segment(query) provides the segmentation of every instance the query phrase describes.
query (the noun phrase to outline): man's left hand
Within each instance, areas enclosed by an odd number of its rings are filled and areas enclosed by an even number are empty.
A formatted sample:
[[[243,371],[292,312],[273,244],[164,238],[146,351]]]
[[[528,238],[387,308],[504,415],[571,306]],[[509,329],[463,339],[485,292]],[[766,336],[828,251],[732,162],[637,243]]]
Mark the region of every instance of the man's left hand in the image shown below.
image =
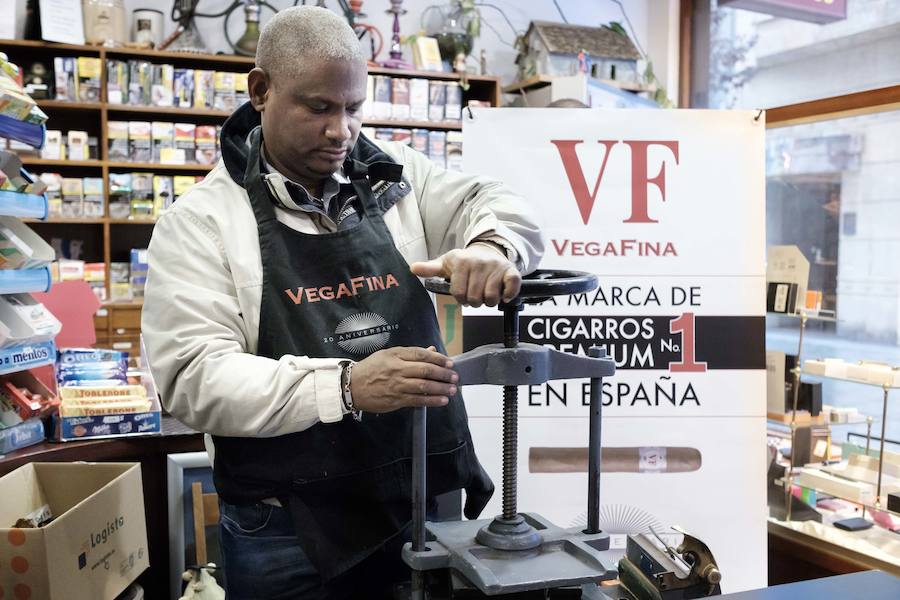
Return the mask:
[[[518,295],[521,284],[521,276],[517,268],[499,251],[485,244],[476,242],[464,249],[453,250],[433,260],[414,263],[410,267],[412,272],[419,277],[430,277],[441,276],[450,281],[450,292],[459,303],[477,307],[482,305],[495,306],[501,301],[509,302]]]

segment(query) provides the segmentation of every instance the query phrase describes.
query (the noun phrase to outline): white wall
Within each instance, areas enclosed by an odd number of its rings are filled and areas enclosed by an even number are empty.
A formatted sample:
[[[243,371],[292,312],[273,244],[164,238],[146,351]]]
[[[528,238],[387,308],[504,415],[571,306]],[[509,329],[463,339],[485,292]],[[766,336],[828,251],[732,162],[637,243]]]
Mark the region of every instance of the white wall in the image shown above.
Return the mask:
[[[661,80],[667,77],[671,80],[671,63],[677,67],[677,28],[678,0],[622,0],[640,43],[650,54]],[[608,0],[559,0],[559,4],[570,23],[596,26],[613,21],[624,22],[619,6]],[[509,46],[504,44],[488,26],[483,26],[480,38],[476,43],[473,55],[477,58],[482,48],[486,49],[489,70],[503,78],[504,84],[513,81],[516,70],[514,62],[516,52]],[[561,21],[552,0],[493,0],[493,4],[503,9],[518,32],[524,32],[531,20]],[[447,4],[447,0],[405,0],[404,7],[409,12],[401,18],[401,34],[417,33],[423,11],[430,6]],[[389,42],[393,18],[384,12],[390,5],[388,0],[366,0],[362,9],[368,16],[365,21],[378,27]],[[210,50],[231,52],[222,33],[222,19],[197,19],[198,26]],[[174,0],[124,0],[130,17],[131,11],[137,8],[155,8],[164,11],[168,34],[174,27],[168,16]],[[496,29],[503,41],[512,44],[516,35],[495,10],[483,6],[482,11],[484,20]],[[232,0],[201,0],[198,7],[202,12],[213,13],[220,11],[229,5]],[[243,12],[239,8],[230,20],[230,33],[235,41],[243,30]],[[660,37],[668,26],[660,26],[660,15],[675,14],[675,20],[667,30],[676,32],[675,42]],[[0,0],[1,5],[16,3],[19,36],[24,26],[24,0]],[[292,5],[292,0],[269,0],[271,5],[282,8]],[[336,0],[326,0],[326,6],[339,12]],[[654,40],[650,41],[651,17],[655,17]],[[263,22],[271,16],[271,11],[263,10]],[[675,47],[676,57],[664,56]],[[387,50],[381,54],[380,60],[387,58]]]

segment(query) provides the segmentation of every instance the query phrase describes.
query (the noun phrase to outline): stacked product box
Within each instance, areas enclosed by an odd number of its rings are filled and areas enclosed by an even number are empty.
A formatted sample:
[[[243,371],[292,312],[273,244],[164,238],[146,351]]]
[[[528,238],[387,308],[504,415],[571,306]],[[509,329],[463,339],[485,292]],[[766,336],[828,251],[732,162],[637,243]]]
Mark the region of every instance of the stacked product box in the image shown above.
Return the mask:
[[[368,75],[367,94],[363,109],[363,118],[379,120],[403,120],[448,122],[461,120],[463,94],[460,83],[431,80],[419,78],[393,77],[384,75]]]
[[[106,211],[103,179],[99,177],[64,177],[57,173],[43,173],[37,176],[47,187],[46,191],[48,199],[48,217],[83,218],[102,218]]]
[[[247,74],[176,67],[170,64],[160,64],[142,60],[124,60],[108,59],[106,63],[106,90],[108,103],[166,107],[216,109],[230,112],[249,99],[247,88]],[[98,58],[84,63],[83,57],[76,60],[60,56],[54,63],[57,74],[55,90],[57,99],[73,101],[94,94],[99,98],[100,72],[102,65]]]
[[[153,163],[182,165],[187,164],[213,165],[217,162],[220,155],[218,130],[215,125],[198,125],[191,123],[177,123],[161,121],[108,121],[108,135],[107,145],[109,160],[119,162]]]
[[[57,414],[54,419],[54,435],[59,440],[68,440],[122,436],[156,433],[160,432],[160,407],[155,393],[149,393],[146,385],[133,383],[128,376],[128,353],[111,350],[85,348],[81,349],[67,349],[59,352],[57,360],[57,373],[59,397]]]
[[[26,154],[39,155],[41,159],[60,160],[96,160],[100,158],[97,137],[89,135],[87,131],[71,130],[65,132],[58,130],[46,130],[44,147],[39,151],[32,149]]]
[[[133,296],[136,298],[142,298],[144,294],[144,289],[148,269],[147,256],[147,249],[131,249],[130,274],[130,280]]]
[[[109,217],[116,219],[153,220],[192,186],[203,179],[199,176],[189,175],[167,175],[142,172],[109,174]]]

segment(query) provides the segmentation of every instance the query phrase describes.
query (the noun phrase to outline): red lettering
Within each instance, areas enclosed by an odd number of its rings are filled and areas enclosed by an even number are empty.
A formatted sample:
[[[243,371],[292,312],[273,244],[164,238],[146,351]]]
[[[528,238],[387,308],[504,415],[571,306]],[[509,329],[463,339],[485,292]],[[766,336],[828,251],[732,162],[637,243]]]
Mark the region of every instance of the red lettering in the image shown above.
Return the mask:
[[[399,287],[399,283],[393,274],[388,274],[386,277],[386,288],[395,287]]]
[[[571,242],[571,256],[584,256],[584,242]]]
[[[656,219],[651,219],[648,213],[648,191],[650,184],[654,185],[659,189],[662,201],[665,201],[665,176],[666,164],[664,159],[657,175],[651,178],[648,172],[648,148],[652,145],[659,145],[668,148],[674,156],[676,166],[679,160],[679,143],[675,141],[629,141],[623,141],[631,148],[631,190],[632,196],[631,205],[631,215],[623,223],[658,223]]]
[[[369,277],[369,289],[373,291],[381,290],[385,289],[384,283],[383,279],[379,276]]]
[[[350,296],[354,295],[350,290],[346,284],[342,283],[339,285],[336,297],[338,299],[345,296]]]
[[[285,292],[291,299],[295,304],[300,304],[302,301],[302,299],[304,288],[297,288],[297,293],[295,294],[292,290],[288,289],[284,290]]]
[[[552,243],[558,255],[564,255],[566,251],[567,247],[569,243],[569,240],[563,240],[561,246],[556,239],[552,239]]]
[[[326,287],[319,288],[319,293],[320,299],[326,300],[330,300],[334,299],[334,288],[330,286]]]
[[[612,148],[617,142],[613,140],[598,140],[598,143],[603,144],[605,151],[603,161],[592,192],[588,191],[587,183],[577,155],[576,148],[584,140],[550,140],[555,145],[559,153],[582,219],[584,224],[588,223],[589,219],[606,166]]]
[[[321,300],[318,296],[318,290],[314,288],[306,288],[306,294],[307,302],[317,302]]]

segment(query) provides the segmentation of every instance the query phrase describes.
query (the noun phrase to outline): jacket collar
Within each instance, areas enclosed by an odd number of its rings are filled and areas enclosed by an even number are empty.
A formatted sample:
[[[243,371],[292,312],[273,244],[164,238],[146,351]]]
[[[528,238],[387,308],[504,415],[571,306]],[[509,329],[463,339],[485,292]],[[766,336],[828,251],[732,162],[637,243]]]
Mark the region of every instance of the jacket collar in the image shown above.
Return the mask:
[[[222,128],[220,142],[223,160],[230,177],[238,184],[245,188],[244,177],[249,150],[248,145],[248,137],[251,131],[262,124],[260,115],[248,101],[241,106],[227,119]],[[373,183],[381,180],[395,182],[401,181],[403,167],[361,133],[356,144],[344,163],[344,172],[351,179],[368,176]]]

